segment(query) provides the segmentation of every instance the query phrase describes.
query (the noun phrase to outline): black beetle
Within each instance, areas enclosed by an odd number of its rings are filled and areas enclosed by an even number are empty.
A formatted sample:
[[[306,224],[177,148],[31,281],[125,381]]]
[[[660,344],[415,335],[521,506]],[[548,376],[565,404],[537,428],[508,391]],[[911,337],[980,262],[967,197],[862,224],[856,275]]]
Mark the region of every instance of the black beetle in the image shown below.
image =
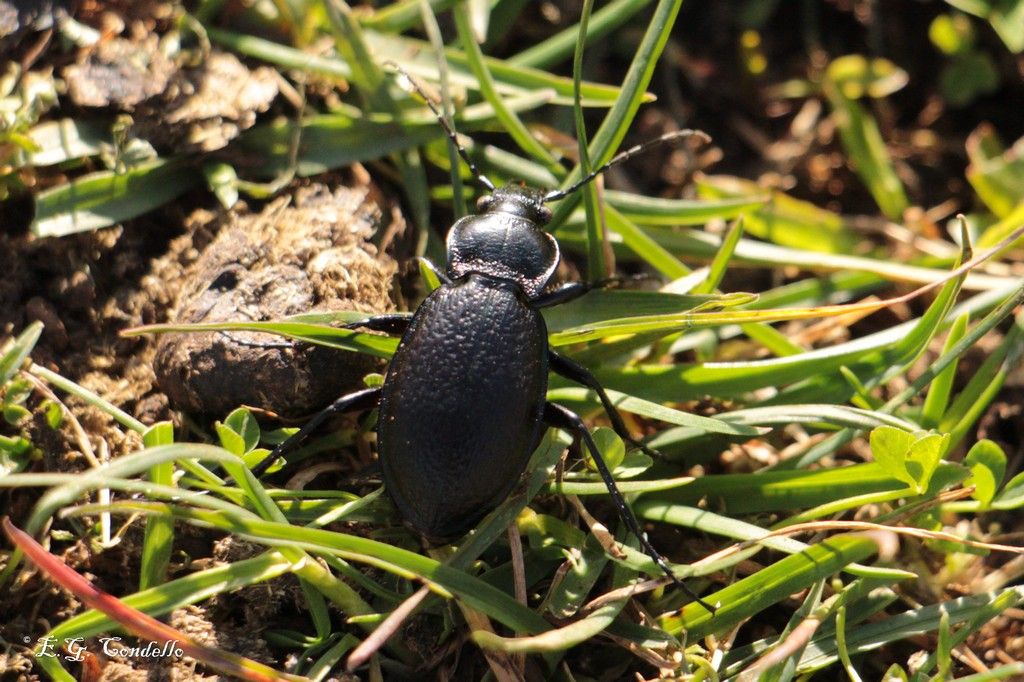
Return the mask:
[[[573,300],[596,286],[588,283],[568,283],[550,291],[548,287],[561,258],[557,240],[542,229],[552,217],[545,203],[568,195],[610,166],[669,139],[705,134],[690,130],[668,134],[622,153],[568,189],[549,192],[513,185],[497,188],[478,171],[428,97],[424,96],[467,165],[490,192],[477,202],[478,214],[463,217],[453,225],[447,237],[447,266],[443,274],[432,267],[442,284],[419,305],[413,316],[381,314],[345,326],[403,335],[382,386],[356,391],[338,399],[277,448],[260,464],[267,465],[296,447],[327,418],[336,413],[379,408],[377,446],[385,487],[408,526],[437,545],[458,539],[507,498],[519,480],[547,425],[567,430],[586,444],[624,522],[658,566],[682,586],[646,537],[620,493],[596,443],[578,414],[545,399],[549,369],[596,392],[615,430],[628,443],[652,452],[629,435],[622,418],[595,377],[584,367],[548,348],[546,324],[539,309]]]

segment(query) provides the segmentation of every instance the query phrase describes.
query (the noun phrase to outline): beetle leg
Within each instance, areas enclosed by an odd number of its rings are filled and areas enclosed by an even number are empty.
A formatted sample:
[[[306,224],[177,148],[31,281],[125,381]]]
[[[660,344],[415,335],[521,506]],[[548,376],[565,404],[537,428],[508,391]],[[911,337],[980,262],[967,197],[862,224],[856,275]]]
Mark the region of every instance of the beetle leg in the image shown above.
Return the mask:
[[[644,551],[666,575],[688,595],[711,613],[715,612],[714,608],[706,603],[677,578],[665,559],[650,543],[618,488],[606,463],[592,436],[580,417],[565,407],[552,402],[546,402],[542,421],[552,426],[569,431],[576,440],[582,440],[588,448],[621,518],[631,533],[638,538]]]
[[[297,432],[286,440],[276,446],[272,452],[264,459],[252,467],[252,473],[258,477],[274,462],[302,445],[312,432],[316,430],[324,421],[336,414],[371,409],[379,404],[382,391],[381,386],[354,391],[339,398],[318,413]]]
[[[592,282],[573,282],[565,283],[556,289],[542,294],[531,300],[531,305],[536,308],[550,307],[567,303],[580,297],[592,290],[616,287],[628,282],[645,280],[657,278],[643,274],[628,277],[616,276],[606,278]]]
[[[596,393],[610,419],[614,430],[623,440],[653,457],[660,458],[661,453],[633,438],[629,433],[618,410],[611,401],[605,390],[591,372],[586,368],[569,358],[549,349],[549,368],[558,374],[578,383],[582,384]]]
[[[552,291],[543,293],[535,298],[531,300],[532,307],[538,308],[549,307],[563,304],[576,299],[582,296],[597,286],[586,282],[572,282],[565,283]]]
[[[384,314],[370,317],[348,323],[343,326],[344,329],[352,329],[365,328],[374,331],[384,332],[393,335],[399,335],[403,334],[411,322],[412,316],[405,314],[397,314]]]

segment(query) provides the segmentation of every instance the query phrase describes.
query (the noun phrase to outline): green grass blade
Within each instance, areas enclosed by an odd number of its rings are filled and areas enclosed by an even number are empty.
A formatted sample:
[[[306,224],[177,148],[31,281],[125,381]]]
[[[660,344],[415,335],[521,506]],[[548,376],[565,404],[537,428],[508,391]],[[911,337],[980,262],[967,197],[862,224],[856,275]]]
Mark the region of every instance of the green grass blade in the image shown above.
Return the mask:
[[[604,191],[605,200],[617,209],[627,218],[640,225],[650,226],[657,225],[669,226],[690,225],[703,225],[714,219],[732,220],[764,205],[765,199],[757,196],[747,197],[696,200],[649,197],[637,194],[609,189]]]
[[[629,599],[623,598],[605,604],[586,616],[567,625],[530,637],[505,638],[489,633],[477,631],[473,633],[473,639],[480,647],[511,653],[535,653],[555,651],[566,651],[590,639],[606,629],[617,618]],[[613,572],[612,589],[624,587],[633,573],[617,565]]]
[[[588,280],[595,281],[611,275],[606,257],[607,245],[605,235],[603,214],[599,202],[597,187],[594,183],[589,183],[582,188],[587,240],[587,264],[586,275]],[[585,176],[591,174],[592,166],[588,148],[586,126],[581,101],[581,89],[583,65],[583,55],[587,29],[593,6],[593,0],[584,0],[574,54],[573,65],[574,96],[575,104],[573,109],[579,155],[579,163],[581,174]]]
[[[201,172],[197,174],[186,159],[177,158],[167,160],[159,159],[134,166],[121,173],[113,171],[100,171],[77,178],[68,183],[38,193],[35,198],[35,215],[30,227],[34,235],[41,237],[61,236],[100,228],[139,216],[167,203],[190,189],[202,180]]]
[[[625,368],[598,368],[595,373],[605,386],[625,393],[657,402],[665,402],[699,398],[704,395],[727,397],[741,396],[746,392],[766,386],[783,386],[814,375],[837,371],[839,367],[861,361],[882,362],[879,352],[898,342],[912,327],[912,321],[828,349],[816,349],[800,355],[756,361],[718,363],[663,365],[641,365]],[[956,316],[967,310],[983,310],[999,304],[1000,315],[1006,315],[1006,307],[1021,294],[1018,288],[1011,292],[999,291],[980,294],[954,309],[952,315]],[[563,386],[561,382],[553,382],[552,387]]]
[[[704,200],[757,202],[746,216],[744,225],[747,232],[761,239],[780,245],[813,252],[844,254],[852,250],[858,240],[857,235],[846,226],[840,215],[778,191],[772,191],[766,195],[764,188],[752,181],[730,176],[704,176],[697,180],[698,195]]]
[[[386,112],[399,119],[400,109],[388,90],[384,71],[378,66],[375,57],[365,39],[363,30],[354,17],[351,9],[344,0],[325,0],[324,4],[335,38],[336,48],[353,70],[352,79],[371,110]],[[402,187],[414,221],[422,235],[429,235],[429,195],[425,172],[417,149],[406,149],[393,152],[391,156],[397,167],[402,179]]]
[[[121,598],[126,605],[154,616],[166,615],[174,610],[236,589],[270,580],[291,570],[293,564],[276,551],[267,551],[255,557],[203,570]],[[109,616],[94,610],[89,610],[66,620],[48,633],[59,639],[78,637],[90,637],[108,631],[117,626]]]
[[[919,608],[872,623],[864,624],[847,633],[847,644],[851,653],[855,655],[870,652],[890,643],[937,630],[943,614],[947,614],[951,625],[959,625],[983,615],[988,620],[1020,603],[1024,597],[1024,588],[1014,587],[1001,592],[969,596]],[[838,659],[834,637],[827,635],[812,640],[799,664],[799,671],[806,674],[833,664]]]
[[[664,503],[696,506],[704,497],[715,502],[716,508],[724,513],[735,515],[803,509],[851,497],[873,493],[906,491],[906,485],[872,462],[844,467],[810,471],[767,471],[754,474],[726,474],[702,477],[687,486],[643,496],[641,500],[645,504]]]
[[[563,305],[542,309],[550,332],[559,332],[569,329],[596,324],[609,320],[640,316],[672,314],[721,301],[724,305],[729,300],[719,295],[686,295],[622,288],[612,289],[595,289],[580,298]]]
[[[43,122],[33,127],[27,134],[36,147],[33,151],[24,155],[23,165],[46,166],[61,164],[69,161],[98,155],[111,140],[110,123],[66,118],[58,120]]]
[[[168,513],[177,518],[235,533],[258,541],[271,543],[278,547],[300,548],[311,552],[331,554],[352,561],[369,564],[404,577],[420,576],[464,600],[471,606],[513,629],[536,634],[551,628],[545,620],[504,593],[463,572],[423,555],[370,539],[326,530],[304,527],[300,528],[284,523],[253,518],[249,515],[230,514],[144,502],[122,502],[111,506],[111,511]]]
[[[815,272],[852,271],[874,273],[893,281],[924,284],[940,279],[948,274],[948,270],[895,262],[885,259],[816,252],[745,239],[741,239],[736,247],[733,263],[773,268],[788,264]],[[670,231],[652,228],[646,233],[657,246],[678,257],[685,257],[710,262],[717,252],[719,241],[715,236],[696,230],[687,229]],[[979,272],[970,272],[964,283],[964,288],[975,291],[1008,289],[1017,283],[1013,277],[995,276]],[[567,251],[584,242],[581,231],[561,230],[557,236]],[[625,239],[611,233],[610,238],[614,246],[621,246]],[[750,217],[744,219],[747,232],[751,231]]]
[[[516,115],[505,106],[479,47],[474,37],[465,0],[461,0],[457,5],[454,14],[461,43],[467,57],[468,64],[477,80],[482,95],[493,107],[500,122],[519,147],[532,157],[540,162],[556,175],[565,171],[546,147],[539,142]]]
[[[250,331],[274,334],[296,340],[339,349],[365,353],[383,358],[390,358],[398,344],[398,339],[370,333],[335,328],[324,325],[299,322],[225,322],[219,323],[169,324],[143,326],[124,332],[125,337],[151,333],[167,333],[178,332],[195,333],[215,331]],[[364,318],[366,313],[345,313],[353,321]]]
[[[612,157],[624,138],[644,98],[644,94],[653,74],[654,68],[670,34],[681,5],[681,0],[660,0],[645,34],[638,47],[623,82],[621,93],[592,139],[590,147],[590,154],[595,167],[602,165]],[[570,196],[560,202],[553,212],[552,225],[554,230],[562,223],[576,205],[579,198]],[[577,166],[563,182],[562,189],[567,188],[582,176]]]
[[[584,32],[587,44],[597,40],[619,27],[646,6],[650,4],[650,0],[613,0],[593,14],[592,18],[584,29],[581,24],[571,26],[537,44],[530,47],[511,57],[507,61],[512,65],[536,68],[546,68],[568,57],[579,42],[579,36]]]
[[[663,617],[662,625],[670,634],[678,634],[685,630],[689,638],[698,639],[712,633],[723,632],[745,619],[770,607],[818,580],[825,579],[849,565],[869,556],[878,550],[874,540],[859,536],[842,535],[832,537],[808,548],[799,554],[789,556],[703,599],[718,606],[713,616],[697,603],[688,604],[678,616]]]
[[[611,206],[605,206],[605,216],[609,229],[619,235],[624,243],[639,257],[649,265],[670,279],[677,279],[689,273],[690,269],[686,266],[668,250],[661,246],[640,228],[633,223]],[[568,198],[561,203],[566,205]]]
[[[371,13],[359,16],[358,20],[364,27],[387,33],[400,33],[418,25],[422,25],[422,0],[403,0],[374,9]],[[449,9],[455,4],[455,0],[426,0],[428,9],[434,14]]]
[[[33,363],[30,368],[31,373],[43,379],[49,383],[107,414],[124,427],[141,434],[147,430],[146,425],[92,391],[44,367]]]
[[[483,64],[495,82],[495,89],[504,96],[522,96],[541,90],[551,90],[555,92],[554,104],[571,106],[573,102],[573,87],[571,78],[556,76],[545,71],[513,65],[499,59],[484,57]],[[434,81],[437,77],[437,70],[429,44],[423,41],[403,36],[389,35],[368,30],[363,33],[374,54],[392,58],[399,55],[398,63],[413,76]],[[480,86],[469,64],[469,57],[461,50],[449,48],[444,51],[449,66],[453,85],[474,92],[480,92]],[[612,107],[622,94],[623,88],[586,81],[582,86],[584,107]],[[644,94],[643,99],[650,100],[651,96]]]
[[[6,385],[22,368],[42,334],[44,328],[41,322],[36,321],[28,325],[15,340],[3,349],[3,353],[0,357],[0,387]]]
[[[832,107],[843,144],[853,162],[856,172],[868,188],[882,212],[890,219],[898,222],[902,220],[905,209],[910,205],[901,181],[896,174],[882,136],[874,119],[862,105],[844,95],[838,87],[826,80],[824,84],[824,91]]]
[[[939,424],[939,430],[951,434],[950,447],[955,447],[957,443],[965,437],[970,427],[984,412],[1002,386],[1009,372],[1017,366],[1019,358],[1024,350],[1024,319],[1019,315],[1014,324],[997,348],[988,356],[972,376],[966,387],[961,391],[943,416]]]
[[[740,436],[754,436],[763,435],[763,430],[740,424],[730,423],[714,418],[691,414],[652,402],[609,390],[608,395],[614,405],[621,410],[661,421],[702,430],[706,432]],[[596,400],[596,395],[584,388],[564,388],[548,392],[551,400],[567,399],[576,402],[587,400]]]
[[[166,581],[173,543],[174,534],[173,521],[165,517],[154,516],[147,519],[145,527],[141,557],[139,587],[140,591],[156,586]],[[173,444],[174,439],[173,425],[168,421],[150,427],[143,436],[143,445],[147,448]],[[149,470],[149,479],[154,483],[166,486],[174,486],[174,462],[161,462]]]
[[[690,291],[694,294],[711,294],[715,292],[723,277],[734,252],[735,248],[743,234],[743,221],[741,217],[730,226],[723,238],[720,248],[710,266],[707,278]]]
[[[448,125],[454,129],[453,116],[453,106],[448,65],[444,57],[444,44],[439,25],[428,0],[419,0],[421,19],[437,62],[443,116]],[[453,218],[458,219],[467,213],[458,152],[449,142],[445,144],[448,156],[453,192]],[[429,229],[425,234],[430,234]]]
[[[938,425],[948,406],[958,363],[953,362],[937,375],[931,384],[922,407],[921,422],[925,428],[932,428]],[[965,314],[958,317],[951,328],[942,351],[943,355],[948,353],[956,343],[962,339],[966,331],[969,320],[969,316]]]

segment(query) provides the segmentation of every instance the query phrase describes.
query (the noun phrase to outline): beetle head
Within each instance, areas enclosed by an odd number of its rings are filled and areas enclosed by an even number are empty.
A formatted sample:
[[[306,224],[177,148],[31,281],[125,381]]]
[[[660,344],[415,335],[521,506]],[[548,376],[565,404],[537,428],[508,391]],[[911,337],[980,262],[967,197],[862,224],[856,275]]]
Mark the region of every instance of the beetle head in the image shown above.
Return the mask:
[[[546,192],[522,185],[506,185],[495,189],[492,193],[481,196],[477,203],[477,208],[480,214],[495,213],[506,213],[523,218],[539,227],[545,226],[551,219],[551,211],[544,205]]]
[[[560,255],[557,241],[541,228],[551,219],[551,212],[544,204],[544,192],[531,188],[513,185],[499,188],[481,198],[477,205],[481,214],[464,217],[455,223],[449,232],[447,240],[447,273],[453,280],[474,272],[516,282],[530,299],[542,293],[558,265]]]

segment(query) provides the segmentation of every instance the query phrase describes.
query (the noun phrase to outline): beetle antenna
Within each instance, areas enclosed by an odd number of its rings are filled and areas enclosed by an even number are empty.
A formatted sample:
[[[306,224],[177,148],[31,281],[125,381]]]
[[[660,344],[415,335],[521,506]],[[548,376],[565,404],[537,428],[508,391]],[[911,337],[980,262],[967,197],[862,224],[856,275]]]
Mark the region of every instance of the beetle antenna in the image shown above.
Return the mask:
[[[459,155],[466,164],[477,181],[489,191],[493,192],[496,188],[493,182],[482,173],[471,159],[466,150],[458,141],[457,134],[445,117],[438,109],[431,98],[419,84],[401,66],[394,62],[387,62],[387,65],[394,69],[409,86],[422,98],[433,113]]]
[[[637,145],[618,154],[602,166],[593,171],[565,190],[554,190],[545,195],[543,201],[547,202],[561,199],[571,194],[594,179],[609,168],[613,166],[626,161],[653,148],[678,139],[698,138],[702,143],[709,143],[712,138],[701,130],[685,129],[671,132]]]

